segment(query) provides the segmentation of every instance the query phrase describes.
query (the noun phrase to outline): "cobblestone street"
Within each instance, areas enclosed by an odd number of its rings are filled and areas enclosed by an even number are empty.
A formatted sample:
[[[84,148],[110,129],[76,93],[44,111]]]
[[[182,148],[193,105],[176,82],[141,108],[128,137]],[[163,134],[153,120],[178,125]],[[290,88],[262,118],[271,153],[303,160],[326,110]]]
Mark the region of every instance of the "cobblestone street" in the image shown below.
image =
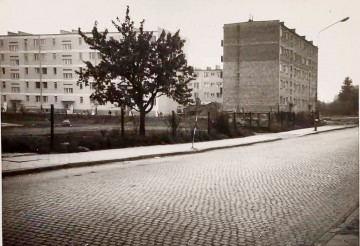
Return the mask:
[[[3,241],[5,245],[311,245],[359,203],[358,128],[348,129],[250,146],[211,151],[203,153],[119,163],[12,177],[3,179]]]

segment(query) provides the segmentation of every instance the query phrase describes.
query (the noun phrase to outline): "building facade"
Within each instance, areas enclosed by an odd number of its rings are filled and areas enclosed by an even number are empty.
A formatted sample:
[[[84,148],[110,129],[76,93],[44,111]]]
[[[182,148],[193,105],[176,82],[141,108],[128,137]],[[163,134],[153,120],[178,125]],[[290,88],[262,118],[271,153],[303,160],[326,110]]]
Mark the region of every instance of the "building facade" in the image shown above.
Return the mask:
[[[212,68],[208,66],[206,70],[200,69],[195,68],[194,71],[197,75],[196,80],[194,80],[189,83],[189,88],[193,89],[191,100],[195,101],[200,98],[200,102],[204,104],[215,102],[221,104],[223,103],[223,88],[222,69],[220,69],[220,66],[215,66],[215,69],[210,69]]]
[[[90,49],[75,29],[70,32],[66,31],[60,31],[60,34],[45,34],[37,35],[21,32],[15,33],[9,32],[8,35],[0,35],[0,72],[1,94],[1,103],[2,111],[11,111],[16,112],[23,111],[27,112],[43,110],[48,111],[53,103],[56,112],[97,114],[107,114],[109,110],[116,114],[121,110],[112,104],[100,105],[90,100],[90,96],[94,90],[91,85],[87,86],[77,84],[78,78],[76,71],[79,71],[85,67],[84,61],[89,61],[96,65],[101,59],[100,55],[95,51]],[[163,111],[170,112],[177,109],[175,105],[164,103]],[[109,32],[108,36],[117,39],[121,39],[121,34]],[[158,30],[153,32],[154,39],[157,39],[163,29],[159,28]],[[151,115],[156,115],[159,105],[158,99]],[[162,101],[168,102],[167,98]]]
[[[318,60],[317,56],[318,52],[317,47],[313,45],[312,41],[307,41],[304,36],[298,35],[295,30],[287,28],[284,23],[276,20],[272,21],[255,21],[249,20],[248,22],[228,24],[224,24],[223,56],[222,60],[223,64],[224,98],[223,107],[225,111],[247,111],[257,112],[280,111],[309,112],[315,109],[317,94],[317,64]]]

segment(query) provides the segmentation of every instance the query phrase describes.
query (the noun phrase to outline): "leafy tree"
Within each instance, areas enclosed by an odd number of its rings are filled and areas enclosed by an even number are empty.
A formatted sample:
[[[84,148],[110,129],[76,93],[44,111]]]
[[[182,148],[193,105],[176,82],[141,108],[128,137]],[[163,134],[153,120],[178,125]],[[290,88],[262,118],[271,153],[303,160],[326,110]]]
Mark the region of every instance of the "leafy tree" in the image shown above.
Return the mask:
[[[187,61],[182,49],[184,45],[185,41],[180,38],[179,31],[172,35],[163,31],[158,39],[154,40],[152,32],[144,31],[144,19],[140,24],[139,30],[134,27],[134,23],[130,18],[128,5],[125,19],[123,23],[118,18],[112,22],[115,27],[122,36],[121,40],[117,40],[112,37],[107,38],[108,31],[106,28],[104,32],[98,32],[96,21],[92,31],[92,37],[88,37],[79,29],[79,33],[90,47],[90,49],[97,50],[101,56],[101,60],[99,64],[94,66],[91,62],[85,60],[86,68],[79,72],[79,78],[78,83],[83,83],[88,87],[90,78],[94,79],[93,86],[95,91],[90,98],[101,104],[109,102],[119,107],[127,106],[139,112],[140,114],[140,126],[139,135],[145,135],[145,116],[152,110],[156,98],[163,95],[173,99],[180,104],[185,105],[191,102],[191,89],[188,88],[188,83],[196,77],[192,67],[187,65]]]

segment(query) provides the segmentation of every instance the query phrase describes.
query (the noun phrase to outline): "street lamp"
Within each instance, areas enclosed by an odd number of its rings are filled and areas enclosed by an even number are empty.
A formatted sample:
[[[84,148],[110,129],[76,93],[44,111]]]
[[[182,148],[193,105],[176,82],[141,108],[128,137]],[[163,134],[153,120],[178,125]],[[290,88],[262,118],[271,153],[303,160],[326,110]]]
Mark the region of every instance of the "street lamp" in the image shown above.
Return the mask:
[[[315,129],[313,130],[317,131],[317,122],[319,117],[318,112],[318,102],[317,104],[318,98],[318,88],[319,74],[320,74],[318,70],[318,75],[316,87],[315,102],[315,123],[314,125]],[[319,36],[321,32],[333,26],[338,23],[347,21],[351,17],[347,17],[334,23],[323,29],[318,32],[317,38],[318,54],[319,52]],[[319,71],[319,67],[318,65],[318,69]],[[319,58],[319,53],[318,56]]]

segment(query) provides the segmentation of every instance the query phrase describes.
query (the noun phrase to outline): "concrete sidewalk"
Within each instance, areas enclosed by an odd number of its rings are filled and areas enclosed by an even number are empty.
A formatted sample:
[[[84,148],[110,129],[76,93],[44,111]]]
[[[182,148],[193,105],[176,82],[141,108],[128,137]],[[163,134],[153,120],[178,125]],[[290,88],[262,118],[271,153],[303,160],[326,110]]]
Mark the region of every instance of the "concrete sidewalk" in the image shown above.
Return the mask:
[[[136,147],[95,151],[77,153],[61,154],[30,154],[32,153],[6,154],[2,154],[2,176],[8,176],[64,168],[85,166],[120,161],[141,159],[145,158],[195,153],[224,148],[242,146],[279,140],[289,138],[304,136],[324,132],[349,128],[358,126],[350,126],[325,126],[319,127],[317,132],[312,128],[301,129],[287,132],[260,134],[248,137],[202,142],[196,142],[193,149],[191,148],[192,144],[190,143],[183,144],[163,145]]]

